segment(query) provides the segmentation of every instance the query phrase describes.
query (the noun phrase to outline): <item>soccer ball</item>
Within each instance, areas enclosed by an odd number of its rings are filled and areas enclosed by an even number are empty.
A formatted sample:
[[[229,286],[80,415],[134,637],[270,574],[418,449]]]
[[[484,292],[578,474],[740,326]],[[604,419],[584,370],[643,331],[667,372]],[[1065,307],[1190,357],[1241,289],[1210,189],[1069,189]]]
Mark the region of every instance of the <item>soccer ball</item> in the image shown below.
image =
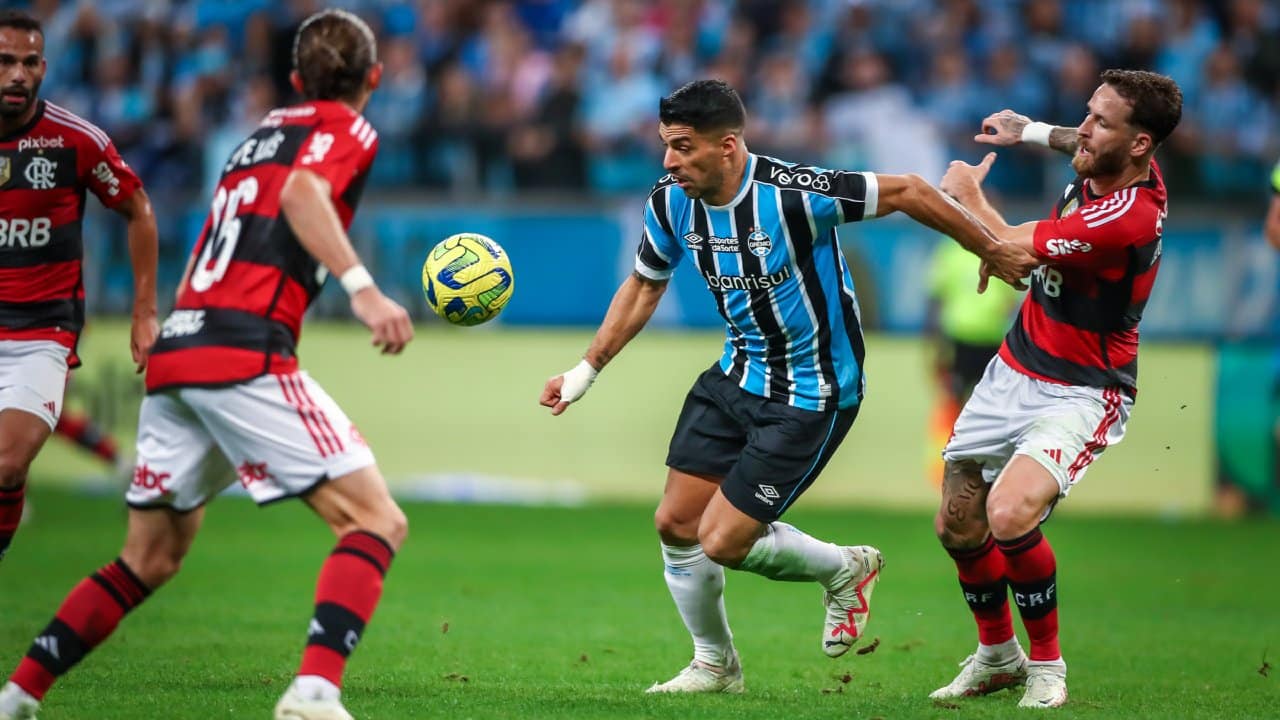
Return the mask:
[[[471,326],[486,322],[496,316],[511,298],[514,287],[511,264],[505,251],[492,239],[476,233],[459,233],[446,238],[429,251],[422,272],[423,289],[428,304],[436,314],[455,325]]]

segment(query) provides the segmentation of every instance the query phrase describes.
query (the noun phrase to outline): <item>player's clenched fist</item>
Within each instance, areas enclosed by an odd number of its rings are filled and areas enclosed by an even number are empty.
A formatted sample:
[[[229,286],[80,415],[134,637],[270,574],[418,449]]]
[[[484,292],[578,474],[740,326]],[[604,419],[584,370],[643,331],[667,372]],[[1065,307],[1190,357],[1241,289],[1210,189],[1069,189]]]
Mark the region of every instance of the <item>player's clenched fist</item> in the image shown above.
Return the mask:
[[[552,408],[552,416],[562,414],[570,403],[574,402],[581,398],[594,381],[599,371],[584,359],[578,365],[566,372],[549,379],[545,385],[540,400],[540,405]]]

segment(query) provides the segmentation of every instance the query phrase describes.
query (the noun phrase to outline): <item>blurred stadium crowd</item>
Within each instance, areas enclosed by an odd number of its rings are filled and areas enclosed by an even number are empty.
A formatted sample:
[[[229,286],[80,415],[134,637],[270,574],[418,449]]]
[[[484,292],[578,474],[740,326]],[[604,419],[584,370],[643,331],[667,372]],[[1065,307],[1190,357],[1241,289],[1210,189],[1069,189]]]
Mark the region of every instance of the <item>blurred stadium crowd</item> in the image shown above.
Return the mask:
[[[645,190],[658,174],[657,99],[681,83],[702,75],[723,77],[741,91],[750,111],[748,137],[752,150],[827,166],[888,172],[915,171],[937,180],[951,157],[977,157],[972,135],[985,114],[1007,107],[1060,125],[1076,123],[1103,67],[1150,68],[1174,76],[1187,96],[1184,121],[1162,154],[1171,186],[1225,199],[1261,196],[1280,144],[1280,7],[1262,0],[339,0],[323,3],[306,0],[37,0],[28,5],[46,24],[49,68],[44,95],[93,120],[109,132],[151,189],[195,194],[207,187],[227,153],[268,108],[291,99],[287,79],[291,36],[299,20],[322,5],[343,5],[369,20],[378,33],[387,74],[367,114],[381,133],[382,147],[373,182],[380,187],[422,187],[469,194],[587,190],[603,193]],[[1038,196],[1066,166],[1028,153],[1005,153],[989,181],[1008,196]]]

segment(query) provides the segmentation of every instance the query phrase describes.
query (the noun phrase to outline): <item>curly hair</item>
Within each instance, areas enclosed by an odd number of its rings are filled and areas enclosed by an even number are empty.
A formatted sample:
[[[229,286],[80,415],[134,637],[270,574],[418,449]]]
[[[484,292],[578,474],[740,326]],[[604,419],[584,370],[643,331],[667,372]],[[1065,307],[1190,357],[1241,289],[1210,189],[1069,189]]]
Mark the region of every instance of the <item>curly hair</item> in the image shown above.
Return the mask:
[[[1112,88],[1131,105],[1130,124],[1141,128],[1151,133],[1156,144],[1163,142],[1173,131],[1179,123],[1182,112],[1182,93],[1176,82],[1167,76],[1147,71],[1137,70],[1109,69],[1101,73],[1101,81]]]

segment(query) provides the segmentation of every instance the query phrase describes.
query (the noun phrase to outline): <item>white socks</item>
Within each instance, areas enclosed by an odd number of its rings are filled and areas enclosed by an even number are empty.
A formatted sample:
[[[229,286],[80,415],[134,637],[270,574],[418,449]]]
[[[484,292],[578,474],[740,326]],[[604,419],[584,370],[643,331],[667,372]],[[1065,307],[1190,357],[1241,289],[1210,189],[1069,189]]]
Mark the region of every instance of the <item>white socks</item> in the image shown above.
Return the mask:
[[[340,696],[340,688],[327,679],[317,675],[298,675],[293,682],[293,686],[296,691],[308,700],[319,701],[331,701],[338,700]]]
[[[681,547],[661,544],[664,563],[664,577],[677,608],[694,641],[694,658],[699,661],[722,668],[727,666],[732,652],[732,639],[723,602],[724,568],[707,558],[700,545]]]
[[[764,534],[756,541],[738,569],[748,571],[774,580],[791,581],[816,581],[829,589],[835,586],[837,575],[845,569],[844,558],[839,547],[832,543],[820,541],[785,523],[776,521],[766,526]]]
[[[1002,643],[994,645],[984,645],[980,643],[975,657],[983,663],[991,665],[999,665],[1014,659],[1022,652],[1018,640],[1016,636]]]

